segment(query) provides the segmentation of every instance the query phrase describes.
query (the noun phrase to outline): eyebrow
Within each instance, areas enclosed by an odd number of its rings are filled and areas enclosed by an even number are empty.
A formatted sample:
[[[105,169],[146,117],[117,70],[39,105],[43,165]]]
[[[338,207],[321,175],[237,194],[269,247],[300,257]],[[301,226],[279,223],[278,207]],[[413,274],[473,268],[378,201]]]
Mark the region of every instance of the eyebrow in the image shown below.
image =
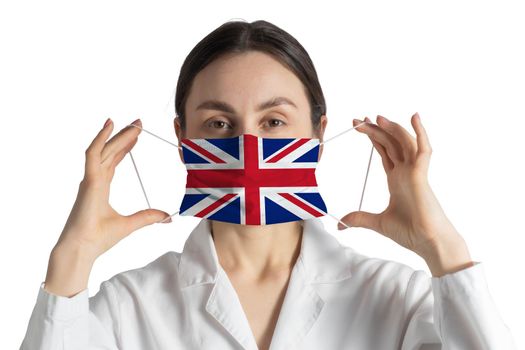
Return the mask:
[[[217,100],[208,100],[201,103],[195,110],[204,109],[217,110],[222,111],[228,113],[235,114],[235,110],[232,106],[225,102]],[[278,97],[274,97],[262,103],[257,106],[257,111],[261,111],[267,109],[280,105],[290,105],[296,108],[298,107],[289,99],[285,97],[280,96]]]

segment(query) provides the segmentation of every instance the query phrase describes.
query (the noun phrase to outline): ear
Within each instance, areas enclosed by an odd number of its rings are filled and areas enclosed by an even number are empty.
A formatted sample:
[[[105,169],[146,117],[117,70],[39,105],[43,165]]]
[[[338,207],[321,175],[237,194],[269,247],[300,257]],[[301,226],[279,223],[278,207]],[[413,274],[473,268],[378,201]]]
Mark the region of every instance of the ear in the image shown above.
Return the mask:
[[[324,135],[328,120],[326,115],[322,115],[320,118],[320,125],[318,134],[319,136],[320,142],[323,142],[324,138]],[[320,161],[322,153],[324,148],[324,144],[323,143],[320,147],[318,159],[318,163]]]
[[[175,131],[178,141],[178,146],[181,146],[181,141],[180,143],[181,138],[184,138],[184,134],[181,127],[180,121],[180,117],[176,116],[174,119],[174,125]],[[180,160],[181,158],[182,163],[184,163],[183,158],[182,148],[178,148],[179,154]]]

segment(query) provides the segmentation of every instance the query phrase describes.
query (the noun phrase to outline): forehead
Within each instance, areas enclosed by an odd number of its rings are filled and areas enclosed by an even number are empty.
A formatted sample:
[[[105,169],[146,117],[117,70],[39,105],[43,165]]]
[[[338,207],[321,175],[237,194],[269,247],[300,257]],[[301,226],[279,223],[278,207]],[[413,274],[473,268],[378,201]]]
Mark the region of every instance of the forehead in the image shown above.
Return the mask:
[[[295,74],[270,55],[257,51],[251,51],[240,54],[229,54],[216,59],[197,74],[193,82],[187,102],[187,108],[193,111],[201,101],[208,99],[222,100],[235,105],[237,107],[250,109],[273,96],[283,96],[289,98],[301,109],[308,108],[308,100],[302,83]]]

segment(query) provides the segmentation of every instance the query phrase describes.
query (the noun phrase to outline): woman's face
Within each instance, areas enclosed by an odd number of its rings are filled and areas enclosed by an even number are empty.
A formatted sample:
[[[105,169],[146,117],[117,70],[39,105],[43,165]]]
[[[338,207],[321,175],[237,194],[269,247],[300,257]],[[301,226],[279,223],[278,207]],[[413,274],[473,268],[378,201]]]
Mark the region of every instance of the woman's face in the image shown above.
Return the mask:
[[[246,133],[268,138],[297,137],[317,137],[322,139],[327,121],[326,115],[322,116],[319,134],[315,133],[310,118],[311,113],[309,103],[302,83],[295,75],[271,56],[256,50],[241,54],[232,54],[216,59],[196,75],[185,106],[186,120],[186,130],[182,132],[178,117],[174,121],[177,137],[182,138],[219,138],[234,137]]]

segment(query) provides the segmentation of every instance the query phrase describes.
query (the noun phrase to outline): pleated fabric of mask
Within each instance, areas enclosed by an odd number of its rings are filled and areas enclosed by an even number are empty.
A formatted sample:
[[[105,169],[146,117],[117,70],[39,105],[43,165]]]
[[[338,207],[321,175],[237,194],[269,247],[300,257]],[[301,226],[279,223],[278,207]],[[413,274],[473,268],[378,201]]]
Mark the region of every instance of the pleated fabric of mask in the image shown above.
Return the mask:
[[[248,133],[235,137],[222,138],[181,139],[184,161],[187,171],[186,193],[179,209],[179,214],[244,225],[266,225],[307,219],[326,215],[327,210],[326,205],[318,190],[315,172],[319,154],[319,138],[263,138]]]

